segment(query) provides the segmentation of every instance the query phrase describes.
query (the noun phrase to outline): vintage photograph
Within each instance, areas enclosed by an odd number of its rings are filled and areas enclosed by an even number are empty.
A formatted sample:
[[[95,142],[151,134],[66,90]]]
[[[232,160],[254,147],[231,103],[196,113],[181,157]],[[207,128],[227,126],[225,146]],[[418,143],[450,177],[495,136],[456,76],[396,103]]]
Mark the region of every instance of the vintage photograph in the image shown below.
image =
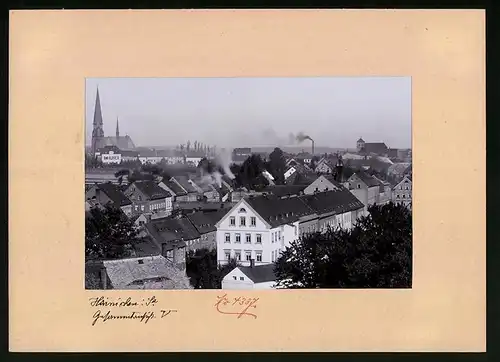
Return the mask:
[[[85,86],[86,137],[85,160],[85,289],[265,289],[312,288],[412,288],[412,152],[411,77],[298,77],[294,78],[87,78]]]

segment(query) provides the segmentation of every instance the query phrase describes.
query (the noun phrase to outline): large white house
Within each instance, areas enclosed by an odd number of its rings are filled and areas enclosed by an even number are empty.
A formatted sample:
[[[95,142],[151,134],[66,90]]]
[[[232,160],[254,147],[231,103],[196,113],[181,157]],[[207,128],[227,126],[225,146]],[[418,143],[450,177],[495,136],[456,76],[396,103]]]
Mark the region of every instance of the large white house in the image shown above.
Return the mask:
[[[219,263],[223,264],[234,258],[246,266],[250,265],[253,258],[256,266],[275,262],[281,253],[292,241],[297,240],[305,234],[326,230],[327,226],[334,227],[350,228],[357,217],[362,214],[364,205],[345,188],[340,188],[334,191],[321,192],[316,194],[285,198],[280,198],[273,195],[267,195],[255,196],[241,199],[216,225],[217,258]]]

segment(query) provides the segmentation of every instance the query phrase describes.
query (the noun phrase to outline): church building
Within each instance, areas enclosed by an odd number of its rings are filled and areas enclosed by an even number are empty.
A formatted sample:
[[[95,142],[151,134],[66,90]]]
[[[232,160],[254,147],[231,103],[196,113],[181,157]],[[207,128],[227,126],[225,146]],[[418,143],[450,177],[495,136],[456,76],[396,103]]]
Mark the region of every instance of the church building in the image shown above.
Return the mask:
[[[107,137],[104,135],[103,120],[101,107],[100,100],[99,91],[97,88],[97,91],[94,114],[93,123],[91,150],[92,154],[94,154],[100,149],[106,146],[115,146],[122,150],[132,150],[136,148],[136,147],[129,135],[120,136],[119,127],[119,122],[117,118],[116,127],[116,135]]]

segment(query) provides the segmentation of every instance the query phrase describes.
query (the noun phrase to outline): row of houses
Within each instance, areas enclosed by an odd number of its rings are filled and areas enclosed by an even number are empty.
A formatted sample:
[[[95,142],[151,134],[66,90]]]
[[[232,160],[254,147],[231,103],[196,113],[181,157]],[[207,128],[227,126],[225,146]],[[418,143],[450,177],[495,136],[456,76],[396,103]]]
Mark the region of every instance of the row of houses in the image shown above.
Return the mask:
[[[121,209],[126,216],[132,218],[142,234],[148,236],[148,241],[136,247],[138,254],[128,260],[103,262],[100,268],[105,271],[109,268],[118,268],[115,264],[124,263],[130,267],[142,270],[130,285],[137,288],[166,285],[166,280],[153,275],[156,285],[144,276],[144,261],[140,258],[154,258],[148,262],[152,269],[158,263],[168,264],[169,268],[158,267],[154,270],[175,270],[176,286],[184,286],[186,252],[202,248],[217,249],[217,260],[223,264],[230,258],[236,259],[243,265],[227,275],[223,284],[226,288],[248,287],[249,283],[257,287],[268,287],[272,280],[272,266],[282,251],[293,241],[308,233],[325,230],[329,227],[350,228],[358,217],[365,214],[368,206],[372,204],[382,204],[394,199],[411,206],[411,178],[407,177],[394,188],[381,180],[361,172],[352,175],[345,183],[338,183],[333,176],[325,175],[317,176],[306,184],[270,186],[260,192],[229,189],[229,202],[207,202],[208,198],[194,181],[186,177],[174,177],[168,180],[150,181],[138,181],[123,187],[109,183],[94,185],[86,192],[87,206],[111,204]],[[126,289],[124,282],[112,281],[114,277],[108,275],[106,280],[108,287]],[[238,192],[238,202],[232,202],[232,194]],[[203,202],[198,199],[200,195],[206,196]]]
[[[157,164],[163,162],[170,165],[179,164],[191,164],[196,166],[203,158],[207,157],[206,153],[199,151],[191,151],[186,153],[176,150],[161,150],[151,149],[129,150],[120,150],[117,146],[111,145],[98,149],[94,156],[104,164],[120,164],[124,162],[139,161],[143,164]]]

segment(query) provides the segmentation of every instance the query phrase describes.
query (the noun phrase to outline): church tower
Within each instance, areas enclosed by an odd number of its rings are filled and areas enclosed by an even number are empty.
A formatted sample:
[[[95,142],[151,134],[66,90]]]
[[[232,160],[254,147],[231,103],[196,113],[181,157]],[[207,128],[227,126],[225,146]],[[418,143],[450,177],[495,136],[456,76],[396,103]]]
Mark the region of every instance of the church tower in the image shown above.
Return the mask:
[[[116,137],[118,143],[118,141],[120,136],[119,133],[119,121],[117,116],[116,131]]]
[[[96,101],[95,104],[93,123],[92,140],[91,149],[93,154],[95,154],[97,150],[101,147],[101,141],[104,137],[103,122],[100,100],[99,91],[97,87]]]

